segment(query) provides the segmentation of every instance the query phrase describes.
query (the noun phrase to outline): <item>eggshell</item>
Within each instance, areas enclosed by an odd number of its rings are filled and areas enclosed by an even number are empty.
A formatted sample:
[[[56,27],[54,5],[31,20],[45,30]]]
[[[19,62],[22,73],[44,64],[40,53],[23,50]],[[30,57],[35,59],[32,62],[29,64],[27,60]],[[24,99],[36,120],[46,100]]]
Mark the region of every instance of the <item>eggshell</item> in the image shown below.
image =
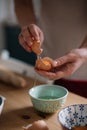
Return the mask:
[[[52,64],[53,60],[52,59],[48,57],[44,57],[44,58],[37,59],[36,62],[35,67],[41,70],[50,71],[48,70],[52,69]]]
[[[24,130],[49,130],[47,125],[45,121],[43,120],[39,120],[37,121],[36,121],[29,125],[24,128]]]
[[[39,41],[34,41],[31,47],[32,50],[35,54],[40,55],[42,52],[41,45]]]

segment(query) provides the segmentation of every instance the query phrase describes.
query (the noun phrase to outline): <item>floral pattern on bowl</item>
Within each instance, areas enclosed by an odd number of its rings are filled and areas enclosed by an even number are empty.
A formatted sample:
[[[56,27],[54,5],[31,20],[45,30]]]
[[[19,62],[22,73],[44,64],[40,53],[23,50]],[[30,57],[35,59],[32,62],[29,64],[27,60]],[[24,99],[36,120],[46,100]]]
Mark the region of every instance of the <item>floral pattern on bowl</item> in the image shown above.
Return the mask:
[[[29,91],[29,95],[34,108],[39,111],[41,112],[48,113],[53,113],[57,111],[62,107],[63,107],[67,99],[68,94],[68,90],[62,86],[51,84],[53,85],[47,84],[42,84],[44,85],[39,85],[32,87]]]
[[[62,125],[63,126],[66,128],[71,129],[75,126],[87,126],[87,104],[76,104],[74,105],[68,106],[60,111],[57,117],[58,117],[58,119]]]

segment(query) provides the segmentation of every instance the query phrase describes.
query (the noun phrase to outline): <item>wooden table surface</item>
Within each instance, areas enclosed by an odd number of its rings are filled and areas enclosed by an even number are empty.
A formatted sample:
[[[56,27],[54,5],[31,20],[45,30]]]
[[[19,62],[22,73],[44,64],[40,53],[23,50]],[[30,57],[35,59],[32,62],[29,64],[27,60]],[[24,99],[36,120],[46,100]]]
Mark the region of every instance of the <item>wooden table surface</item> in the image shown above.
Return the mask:
[[[28,90],[33,86],[33,79],[29,78],[28,79],[28,87],[26,88],[20,89],[22,88],[16,88],[11,85],[7,85],[2,83],[0,83],[0,95],[1,95],[7,98],[6,99],[5,103],[4,108],[1,115],[0,116],[0,130],[23,130],[23,128],[22,127],[34,122],[34,121],[42,119],[46,122],[49,128],[49,130],[62,130],[62,128],[60,124],[57,119],[57,115],[59,111],[55,112],[57,113],[47,115],[47,114],[38,113],[33,107],[28,94]],[[87,99],[74,94],[69,92],[69,94],[66,102],[64,107],[68,105],[82,103],[87,103]],[[38,84],[41,84],[39,81]]]

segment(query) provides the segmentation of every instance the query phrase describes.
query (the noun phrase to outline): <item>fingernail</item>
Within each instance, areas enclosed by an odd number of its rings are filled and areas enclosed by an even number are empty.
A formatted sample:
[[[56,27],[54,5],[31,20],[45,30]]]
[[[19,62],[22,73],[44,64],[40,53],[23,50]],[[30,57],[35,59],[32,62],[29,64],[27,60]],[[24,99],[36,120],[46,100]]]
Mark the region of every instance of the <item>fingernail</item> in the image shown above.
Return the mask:
[[[57,61],[54,61],[53,64],[56,68],[57,65]]]
[[[56,66],[58,62],[56,61],[54,61],[54,63]]]
[[[39,42],[40,42],[39,36],[38,38],[36,35],[35,39]]]
[[[34,42],[29,42],[28,46],[29,45],[30,47],[33,43]]]

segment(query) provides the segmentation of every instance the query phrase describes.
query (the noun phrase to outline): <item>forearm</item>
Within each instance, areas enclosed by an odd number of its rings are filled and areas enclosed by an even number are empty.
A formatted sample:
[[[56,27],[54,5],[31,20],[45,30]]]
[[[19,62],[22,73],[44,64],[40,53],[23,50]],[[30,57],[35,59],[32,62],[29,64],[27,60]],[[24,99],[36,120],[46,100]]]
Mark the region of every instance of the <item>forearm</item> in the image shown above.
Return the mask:
[[[79,48],[80,52],[81,55],[83,59],[85,59],[86,62],[87,60],[87,36],[86,36],[81,44]]]
[[[33,6],[32,0],[14,0],[15,7],[15,11],[18,21],[18,22],[20,26],[24,26],[29,24],[37,22],[35,20],[35,16]]]
[[[86,36],[79,48],[83,48],[87,49],[87,36]]]

